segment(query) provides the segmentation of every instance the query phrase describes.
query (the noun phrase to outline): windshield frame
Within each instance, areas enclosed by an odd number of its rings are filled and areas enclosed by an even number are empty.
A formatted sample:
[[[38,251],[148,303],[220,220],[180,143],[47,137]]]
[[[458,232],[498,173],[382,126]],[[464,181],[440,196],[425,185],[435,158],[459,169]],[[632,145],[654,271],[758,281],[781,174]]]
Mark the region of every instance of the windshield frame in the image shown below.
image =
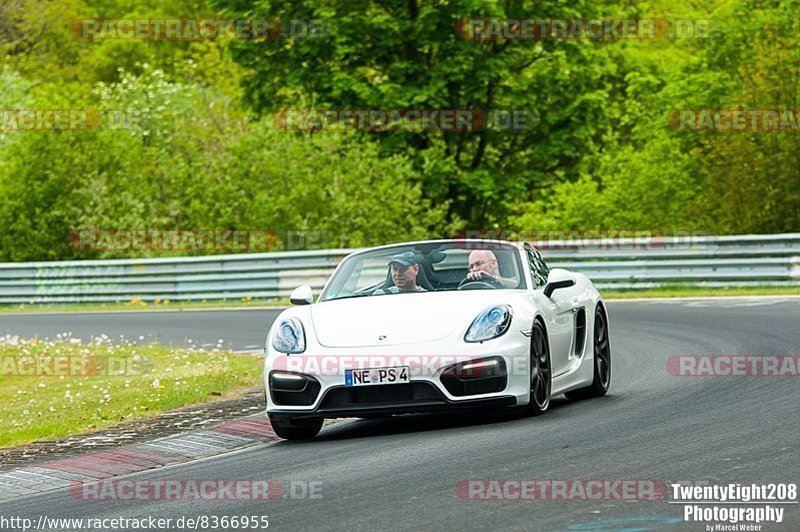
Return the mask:
[[[426,241],[401,243],[360,250],[349,255],[340,262],[326,283],[316,302],[322,302],[365,297],[376,295],[372,293],[376,287],[371,285],[353,293],[336,297],[329,297],[332,291],[341,289],[365,255],[377,252],[386,253],[388,267],[388,259],[391,255],[411,250],[425,255],[438,248],[449,246],[454,249],[475,250],[500,250],[510,252],[519,278],[519,284],[515,287],[504,287],[495,290],[529,290],[528,273],[525,262],[521,257],[520,246],[514,243],[502,241],[448,240],[432,240]],[[457,289],[442,289],[434,292],[457,292]]]

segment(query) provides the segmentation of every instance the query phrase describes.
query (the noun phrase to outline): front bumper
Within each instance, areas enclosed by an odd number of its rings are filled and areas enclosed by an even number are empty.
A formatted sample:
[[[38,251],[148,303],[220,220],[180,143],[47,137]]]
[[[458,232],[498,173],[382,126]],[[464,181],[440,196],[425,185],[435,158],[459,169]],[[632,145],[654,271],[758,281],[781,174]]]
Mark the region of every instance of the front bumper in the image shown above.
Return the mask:
[[[296,419],[306,417],[346,417],[366,415],[386,415],[437,412],[459,410],[471,410],[512,406],[517,404],[517,399],[510,395],[498,395],[488,398],[472,398],[457,400],[448,399],[436,386],[427,382],[413,382],[409,384],[397,384],[362,387],[353,387],[337,386],[328,388],[315,408],[308,410],[272,408],[268,411],[272,418],[288,417]]]
[[[271,417],[301,418],[306,417],[348,417],[366,415],[383,415],[481,409],[503,407],[526,404],[529,399],[529,338],[520,331],[511,331],[496,340],[477,344],[461,345],[458,350],[462,352],[458,357],[444,357],[436,353],[454,353],[453,344],[398,346],[378,350],[374,348],[328,349],[319,350],[319,362],[309,357],[299,364],[301,356],[280,354],[268,348],[264,374],[267,399],[267,411]],[[426,369],[417,375],[412,372],[410,383],[378,384],[366,386],[346,386],[343,369],[365,367],[390,367],[398,364],[359,366],[356,362],[362,357],[371,360],[391,361],[399,357],[402,365],[408,352],[416,353],[415,357],[437,361],[429,365],[421,364]],[[491,358],[500,359],[504,374],[501,385],[493,378],[476,378],[467,385],[445,372],[457,362],[486,360]],[[270,372],[293,373],[311,377],[315,383],[312,387],[298,384],[296,393],[282,393],[277,389],[270,390]],[[299,398],[294,402],[287,400],[290,396]],[[343,363],[325,366],[330,361]],[[336,371],[325,371],[335,366]]]

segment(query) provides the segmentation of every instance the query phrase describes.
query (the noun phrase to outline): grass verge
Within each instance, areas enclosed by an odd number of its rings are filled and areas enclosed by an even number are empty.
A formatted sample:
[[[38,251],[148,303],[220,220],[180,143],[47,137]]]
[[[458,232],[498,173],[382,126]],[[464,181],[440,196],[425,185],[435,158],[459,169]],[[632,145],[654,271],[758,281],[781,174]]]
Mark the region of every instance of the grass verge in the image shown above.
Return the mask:
[[[135,311],[148,310],[152,311],[175,310],[188,310],[226,308],[266,307],[270,306],[281,307],[289,305],[289,299],[255,300],[251,298],[244,298],[240,300],[204,301],[182,301],[160,300],[153,302],[148,302],[137,300],[115,303],[74,303],[62,304],[48,303],[0,304],[0,314],[47,313],[88,312],[104,312]]]
[[[774,286],[752,287],[719,288],[687,287],[673,286],[641,290],[612,290],[606,289],[601,291],[605,299],[659,298],[690,297],[725,297],[748,296],[767,296],[800,295],[800,287],[780,287]]]
[[[25,340],[7,336],[0,338],[0,414],[0,447],[17,445],[38,440],[68,436],[103,428],[122,422],[147,417],[184,406],[238,394],[236,390],[256,386],[261,380],[262,361],[260,357],[237,355],[221,350],[179,349],[149,345],[121,344],[114,345],[101,341],[86,343],[67,338],[52,342]]]

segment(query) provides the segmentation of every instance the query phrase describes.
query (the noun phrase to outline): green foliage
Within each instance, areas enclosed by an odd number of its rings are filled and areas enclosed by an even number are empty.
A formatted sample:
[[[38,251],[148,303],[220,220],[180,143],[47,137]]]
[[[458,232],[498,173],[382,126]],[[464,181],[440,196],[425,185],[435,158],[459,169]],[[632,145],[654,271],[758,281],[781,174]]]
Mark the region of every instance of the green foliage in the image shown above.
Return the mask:
[[[800,65],[798,25],[792,3],[776,3],[767,8],[762,1],[732,0],[690,17],[712,20],[710,38],[675,41],[668,48],[652,43],[630,43],[625,51],[625,81],[605,112],[611,120],[602,152],[585,157],[582,176],[577,182],[561,181],[531,202],[520,205],[512,224],[535,228],[647,229],[664,233],[688,231],[711,234],[795,232],[800,229],[800,171],[796,163],[798,131],[770,132],[677,131],[667,127],[667,116],[672,110],[764,109],[798,110],[797,78]]]
[[[340,0],[262,1],[244,6],[234,0],[214,0],[229,16],[255,16],[285,19],[306,18],[318,20],[333,33],[329,39],[305,39],[231,43],[234,60],[245,68],[244,85],[248,102],[257,113],[269,114],[286,108],[361,109],[502,109],[527,111],[532,118],[530,128],[518,131],[466,133],[419,132],[377,133],[371,136],[389,153],[406,153],[413,158],[428,197],[438,201],[450,200],[449,221],[482,225],[506,219],[508,200],[559,180],[578,177],[577,162],[587,153],[595,151],[601,135],[605,100],[619,73],[614,71],[613,45],[578,41],[469,41],[455,33],[457,21],[467,17],[513,17],[527,13],[564,18],[603,15],[591,2],[475,2],[471,0],[399,3]]]
[[[110,257],[137,254],[128,252],[78,250],[69,246],[69,233],[80,228],[123,229],[246,229],[271,231],[279,237],[276,247],[287,244],[285,236],[293,231],[315,231],[312,245],[324,247],[358,246],[425,237],[432,231],[443,234],[452,230],[443,223],[446,204],[436,207],[423,198],[410,162],[402,156],[383,157],[375,144],[344,136],[330,135],[302,136],[275,130],[270,121],[248,122],[201,86],[169,81],[164,72],[142,64],[140,76],[121,71],[119,83],[98,84],[93,94],[97,107],[103,111],[104,127],[97,131],[17,131],[5,133],[13,141],[5,144],[0,185],[4,198],[0,210],[0,260],[52,259],[79,256]]]
[[[683,0],[613,3],[449,0],[396,2],[357,0],[145,0],[10,0],[0,5],[0,109],[91,109],[102,114],[104,127],[90,131],[0,131],[0,261],[149,255],[154,253],[77,250],[68,244],[70,232],[80,228],[244,229],[315,232],[314,247],[357,246],[400,240],[446,236],[461,228],[654,230],[661,232],[734,233],[800,231],[800,174],[797,132],[686,132],[668,127],[667,114],[678,109],[799,109],[800,29],[794,3],[730,0],[699,4]],[[495,132],[294,132],[275,129],[272,114],[287,109],[510,109],[526,111],[533,119],[525,130]],[[89,41],[70,34],[70,23],[82,17],[268,18],[321,20],[329,34],[326,38],[258,41]],[[545,18],[618,18],[711,19],[709,39],[679,38],[650,41],[469,41],[454,31],[460,18]]]

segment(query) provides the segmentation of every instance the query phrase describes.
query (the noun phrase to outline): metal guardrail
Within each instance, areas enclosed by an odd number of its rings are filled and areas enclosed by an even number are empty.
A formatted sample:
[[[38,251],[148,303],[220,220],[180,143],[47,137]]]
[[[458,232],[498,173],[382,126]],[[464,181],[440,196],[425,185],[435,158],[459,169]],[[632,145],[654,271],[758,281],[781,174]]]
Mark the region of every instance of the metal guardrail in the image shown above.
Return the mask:
[[[255,299],[286,298],[293,288],[301,284],[310,284],[316,293],[320,290],[340,260],[352,250],[351,249],[147,259],[14,263],[0,263],[0,304],[33,303],[113,302],[135,300],[236,300],[246,297]],[[648,288],[668,285],[721,287],[769,285],[782,286],[800,286],[800,232],[796,234],[654,238],[645,240],[627,240],[549,241],[539,248],[550,267],[561,267],[586,274],[601,288]]]

